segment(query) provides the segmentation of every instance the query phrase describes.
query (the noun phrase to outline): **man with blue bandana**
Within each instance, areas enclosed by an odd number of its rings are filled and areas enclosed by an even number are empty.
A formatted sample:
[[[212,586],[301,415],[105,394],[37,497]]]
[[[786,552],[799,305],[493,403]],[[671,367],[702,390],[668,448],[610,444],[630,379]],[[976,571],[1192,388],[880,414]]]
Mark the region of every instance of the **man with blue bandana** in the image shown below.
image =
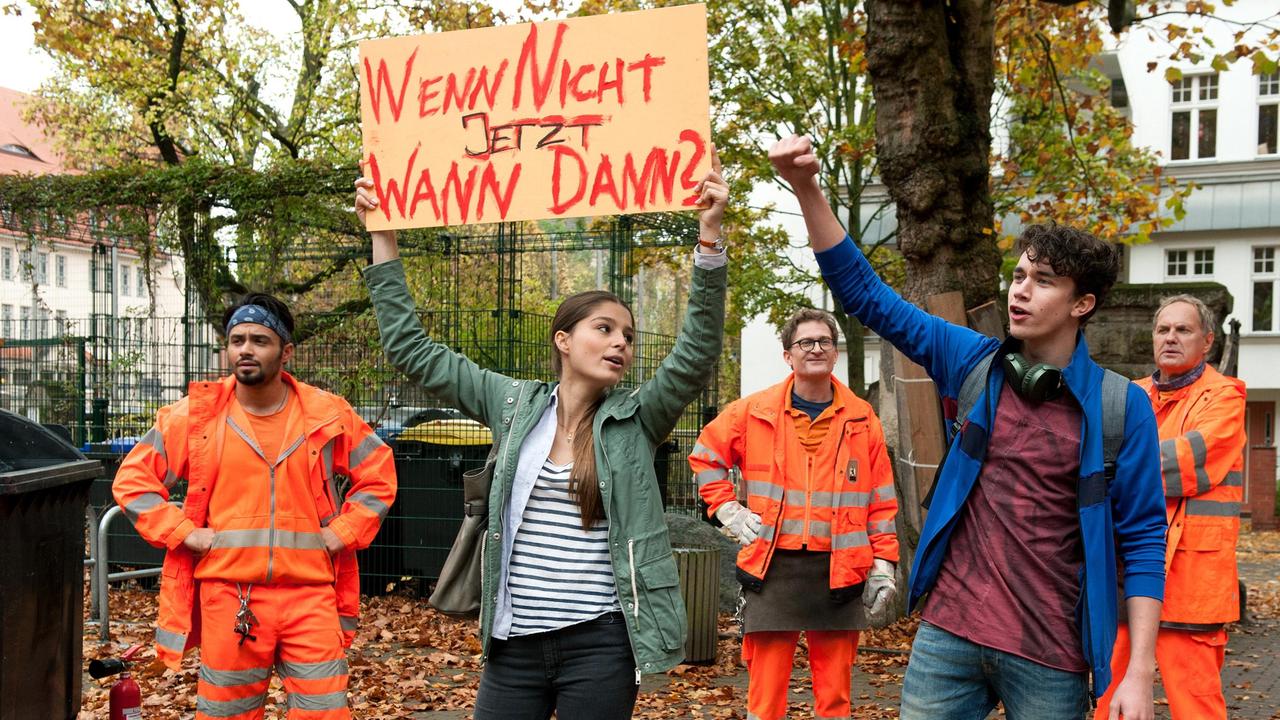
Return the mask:
[[[396,481],[391,451],[343,399],[294,379],[283,368],[293,355],[294,320],[287,306],[271,295],[251,294],[225,312],[226,358],[234,373],[220,382],[192,382],[187,397],[159,411],[155,425],[122,463],[113,485],[114,496],[146,541],[166,548],[156,631],[157,656],[171,669],[180,670],[185,650],[201,647],[195,718],[262,718],[272,666],[278,672],[288,696],[289,718],[327,720],[348,718],[346,649],[354,639],[359,607],[359,578],[355,552],[372,541],[395,496]],[[187,494],[180,505],[170,497],[184,481]],[[346,476],[351,483],[340,495],[337,478]]]

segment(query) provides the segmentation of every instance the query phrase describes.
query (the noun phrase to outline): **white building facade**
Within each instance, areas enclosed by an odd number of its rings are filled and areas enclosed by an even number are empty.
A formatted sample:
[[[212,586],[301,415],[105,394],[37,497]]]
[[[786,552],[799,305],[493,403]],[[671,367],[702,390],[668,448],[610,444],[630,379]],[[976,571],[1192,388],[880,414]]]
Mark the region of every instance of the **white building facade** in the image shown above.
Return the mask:
[[[1238,375],[1248,386],[1249,445],[1272,445],[1276,429],[1276,405],[1280,394],[1280,306],[1276,303],[1280,276],[1280,150],[1277,117],[1280,107],[1280,72],[1258,75],[1248,58],[1216,71],[1207,58],[1202,65],[1176,64],[1183,77],[1171,83],[1166,77],[1168,47],[1142,32],[1128,33],[1102,62],[1107,73],[1124,92],[1112,92],[1113,103],[1129,105],[1136,142],[1160,154],[1168,175],[1199,187],[1188,198],[1185,217],[1146,244],[1126,247],[1125,280],[1132,283],[1215,282],[1224,285],[1233,297],[1233,310],[1226,320],[1240,321]],[[1276,7],[1270,0],[1244,0],[1215,11],[1227,22],[1205,21],[1203,30],[1217,48],[1230,48],[1241,25],[1273,15]]]
[[[184,369],[208,365],[207,347],[194,348],[183,315],[187,305],[181,260],[166,253],[155,253],[149,273],[139,253],[90,213],[76,218],[52,218],[31,228],[7,208],[0,215],[0,407],[41,421],[68,425],[79,442],[85,440],[96,407],[104,423],[120,425],[107,419],[151,413],[161,404],[179,399],[185,386]],[[24,94],[0,88],[0,173],[47,174],[69,172],[41,132],[21,117]],[[112,428],[99,428],[99,434],[113,432]]]

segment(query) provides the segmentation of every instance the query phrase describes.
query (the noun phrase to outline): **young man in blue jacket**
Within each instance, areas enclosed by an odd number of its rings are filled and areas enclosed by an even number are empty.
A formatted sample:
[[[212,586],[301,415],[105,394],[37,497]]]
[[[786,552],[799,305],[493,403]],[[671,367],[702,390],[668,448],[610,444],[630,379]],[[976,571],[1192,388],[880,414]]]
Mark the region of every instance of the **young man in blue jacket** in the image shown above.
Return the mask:
[[[844,308],[928,371],[944,397],[956,399],[967,375],[984,359],[994,355],[982,392],[954,438],[939,474],[913,565],[909,601],[912,608],[923,604],[923,620],[915,639],[903,689],[902,720],[982,718],[1001,700],[1012,720],[1083,718],[1110,683],[1110,655],[1117,629],[1117,556],[1123,564],[1123,586],[1132,639],[1128,671],[1116,690],[1108,710],[1129,720],[1153,719],[1154,645],[1163,592],[1166,523],[1160,477],[1157,427],[1149,402],[1137,385],[1126,386],[1124,434],[1111,479],[1103,471],[1102,370],[1090,357],[1081,329],[1114,284],[1120,264],[1115,248],[1087,233],[1061,226],[1029,226],[1019,239],[1020,257],[1007,293],[1011,337],[1004,343],[925,313],[902,298],[878,278],[831,211],[817,181],[818,162],[808,138],[796,136],[779,141],[769,153],[776,171],[795,190],[823,277]]]

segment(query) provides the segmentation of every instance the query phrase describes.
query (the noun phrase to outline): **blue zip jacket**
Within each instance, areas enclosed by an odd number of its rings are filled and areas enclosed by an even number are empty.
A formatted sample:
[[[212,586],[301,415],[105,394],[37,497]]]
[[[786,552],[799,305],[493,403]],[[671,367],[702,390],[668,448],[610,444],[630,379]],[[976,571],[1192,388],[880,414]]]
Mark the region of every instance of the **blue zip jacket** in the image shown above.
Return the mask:
[[[1126,400],[1124,439],[1109,488],[1104,478],[1101,409],[1102,369],[1091,358],[1082,333],[1070,362],[1063,372],[1067,386],[1082,408],[1080,460],[1079,513],[1084,553],[1077,615],[1084,657],[1092,668],[1094,697],[1104,694],[1111,680],[1110,663],[1117,627],[1117,552],[1123,563],[1125,597],[1142,596],[1162,600],[1167,523],[1160,475],[1158,430],[1150,403],[1141,389],[1131,383]],[[1000,341],[929,314],[904,300],[878,277],[855,244],[846,236],[843,243],[816,255],[824,279],[843,308],[928,371],[944,398],[956,399],[966,375],[983,358],[999,350]],[[985,389],[955,436],[939,473],[929,511],[919,539],[910,586],[909,607],[913,608],[934,585],[959,513],[980,473],[1004,378],[1001,363],[993,361]]]

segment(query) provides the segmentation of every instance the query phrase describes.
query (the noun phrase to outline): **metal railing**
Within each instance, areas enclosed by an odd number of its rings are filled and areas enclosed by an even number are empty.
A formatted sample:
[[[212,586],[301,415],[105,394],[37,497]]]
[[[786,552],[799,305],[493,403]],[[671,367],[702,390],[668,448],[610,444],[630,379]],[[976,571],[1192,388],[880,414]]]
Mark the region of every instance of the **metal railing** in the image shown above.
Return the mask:
[[[90,555],[83,563],[91,569],[90,595],[91,599],[90,622],[98,623],[100,641],[105,643],[110,641],[110,619],[108,585],[112,582],[139,578],[159,576],[162,571],[161,567],[115,572],[109,572],[110,563],[109,554],[109,535],[107,531],[111,521],[123,513],[123,509],[116,505],[112,505],[105,510],[97,523],[93,522],[93,507],[88,508],[87,517],[90,539]],[[173,503],[180,507],[182,503]]]

